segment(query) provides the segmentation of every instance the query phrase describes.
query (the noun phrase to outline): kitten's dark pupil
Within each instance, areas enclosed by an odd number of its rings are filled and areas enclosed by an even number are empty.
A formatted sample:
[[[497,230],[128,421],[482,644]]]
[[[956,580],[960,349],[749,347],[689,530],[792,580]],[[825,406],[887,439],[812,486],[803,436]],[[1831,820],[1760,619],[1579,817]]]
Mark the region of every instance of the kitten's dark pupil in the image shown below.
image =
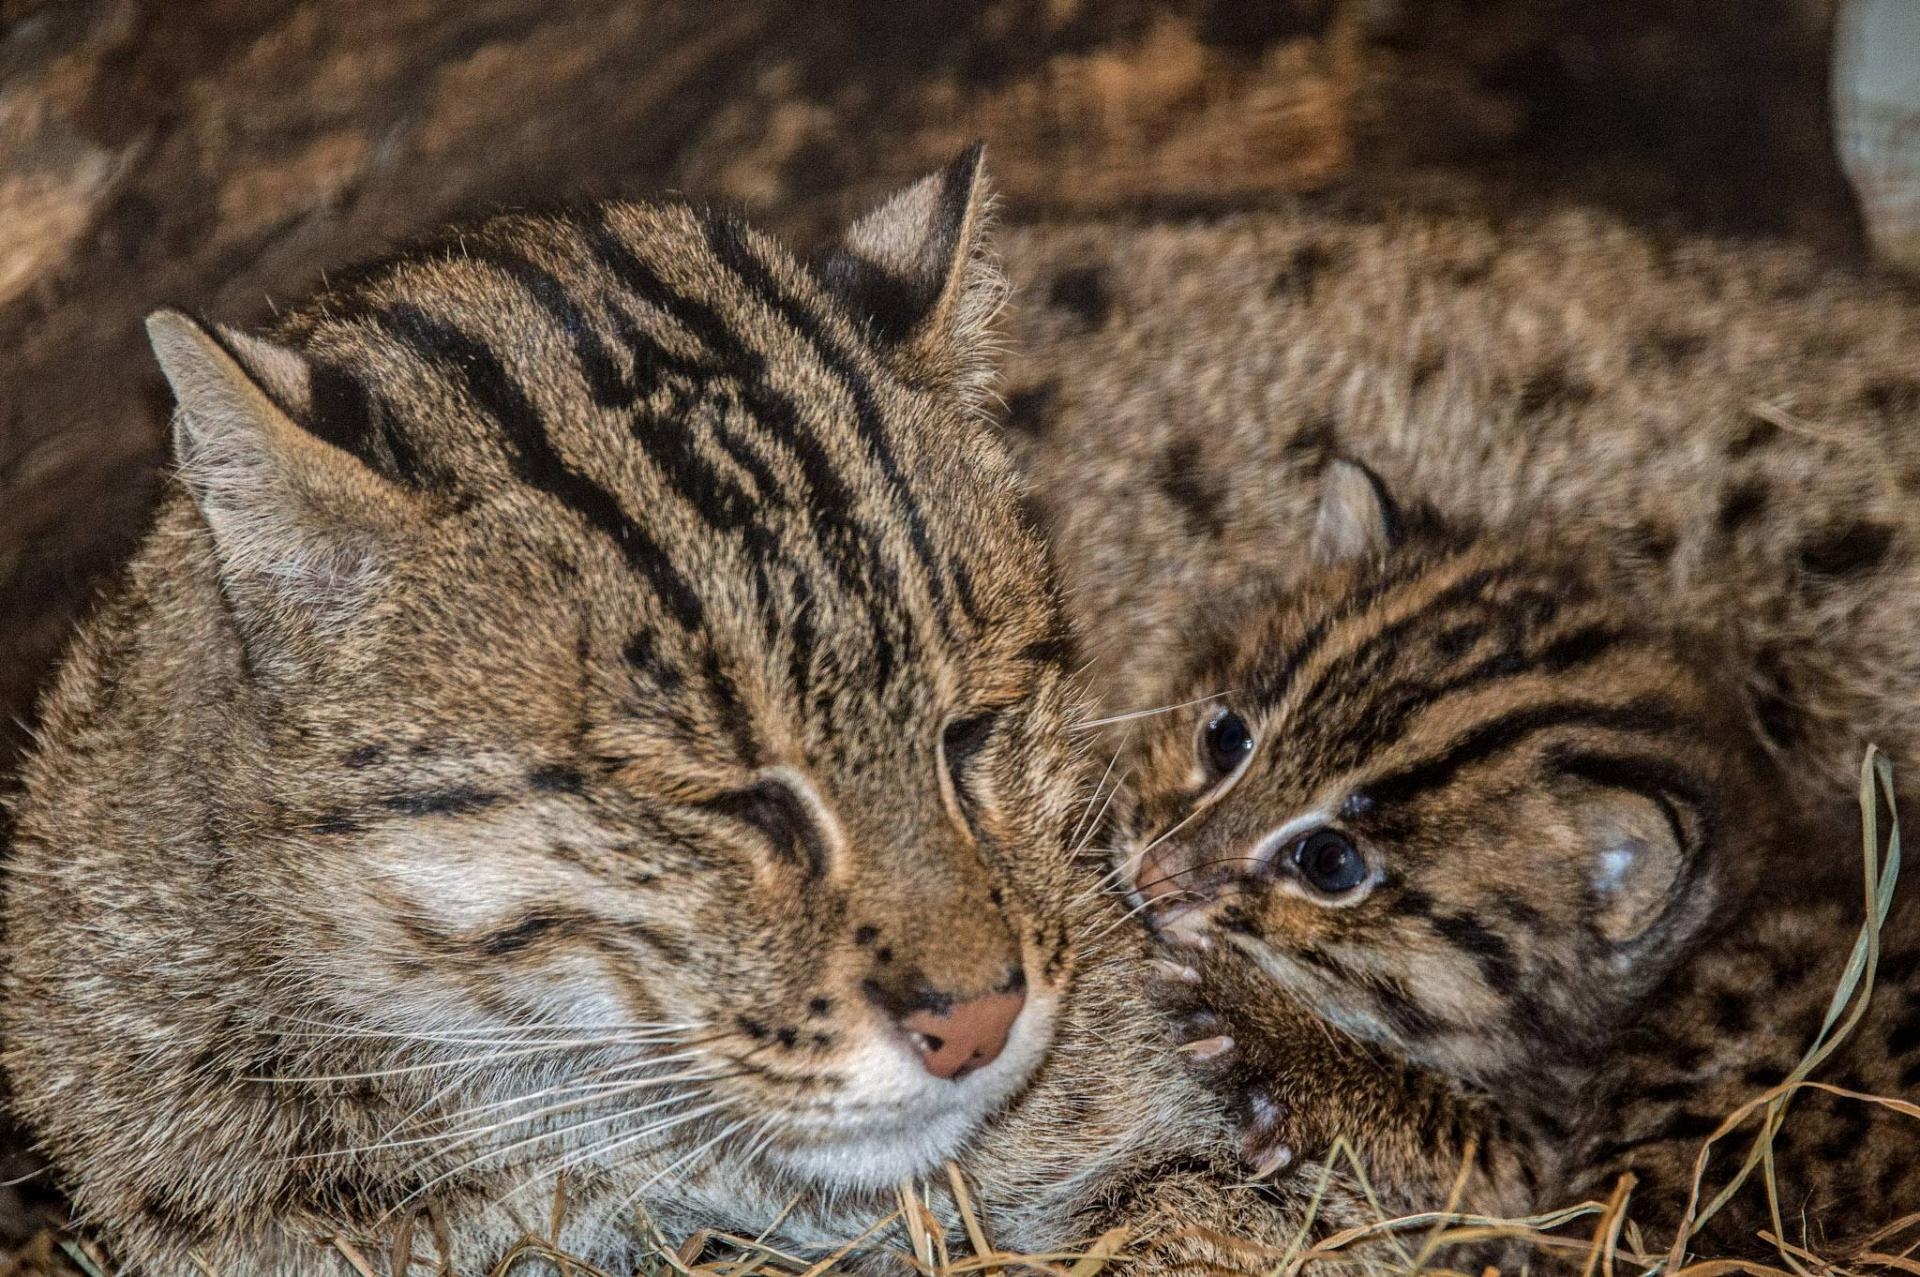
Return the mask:
[[[1208,722],[1204,735],[1204,759],[1217,775],[1225,775],[1235,770],[1254,745],[1253,733],[1243,719],[1235,712],[1223,708]]]
[[[1330,894],[1340,894],[1358,887],[1366,876],[1366,865],[1363,857],[1345,836],[1330,830],[1321,830],[1303,839],[1296,854],[1296,861],[1302,874],[1317,890]]]

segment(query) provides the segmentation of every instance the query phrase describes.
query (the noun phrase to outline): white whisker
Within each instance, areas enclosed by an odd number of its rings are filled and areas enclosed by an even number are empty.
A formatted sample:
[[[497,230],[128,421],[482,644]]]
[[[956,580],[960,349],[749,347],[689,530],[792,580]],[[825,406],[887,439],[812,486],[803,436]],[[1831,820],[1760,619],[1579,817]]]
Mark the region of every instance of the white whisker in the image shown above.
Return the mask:
[[[303,1155],[299,1160],[366,1154],[429,1144],[443,1145],[437,1152],[450,1152],[486,1135],[606,1101],[624,1095],[671,1085],[717,1081],[729,1075],[722,1073],[685,1072],[654,1078],[614,1081],[589,1081],[548,1088],[536,1093],[481,1106],[448,1117],[472,1116],[563,1095],[571,1097],[482,1126],[463,1127],[399,1139],[386,1138],[373,1144]]]
[[[1200,697],[1184,702],[1118,714],[1098,719],[1085,721],[1071,725],[1069,731],[1087,731],[1119,723],[1145,718],[1204,703],[1235,694],[1231,689],[1222,692]]]
[[[309,1084],[367,1080],[401,1076],[467,1066],[479,1067],[551,1051],[568,1050],[606,1049],[617,1046],[650,1044],[610,1039],[572,1039],[529,1046],[516,1045],[492,1053],[447,1060],[424,1061],[381,1069],[334,1074],[291,1075],[276,1077],[246,1077],[244,1081],[274,1084]]]
[[[1127,742],[1123,740],[1120,746],[1116,748],[1104,772],[1089,798],[1087,804],[1087,811],[1076,825],[1068,841],[1077,850],[1084,837],[1091,837],[1092,829],[1096,827],[1099,814],[1105,813],[1106,804],[1101,802],[1098,813],[1094,809],[1103,789],[1112,775]],[[1114,788],[1116,793],[1119,787],[1117,783]],[[1108,796],[1109,803],[1112,796],[1111,792]]]
[[[415,1188],[392,1209],[398,1210],[451,1179],[471,1171],[489,1161],[547,1141],[559,1139],[572,1132],[652,1111],[684,1099],[675,1096],[633,1109],[624,1109],[543,1132],[482,1153],[443,1172]],[[719,1101],[688,1112],[679,1113],[623,1138],[628,1143],[660,1134],[723,1108]]]

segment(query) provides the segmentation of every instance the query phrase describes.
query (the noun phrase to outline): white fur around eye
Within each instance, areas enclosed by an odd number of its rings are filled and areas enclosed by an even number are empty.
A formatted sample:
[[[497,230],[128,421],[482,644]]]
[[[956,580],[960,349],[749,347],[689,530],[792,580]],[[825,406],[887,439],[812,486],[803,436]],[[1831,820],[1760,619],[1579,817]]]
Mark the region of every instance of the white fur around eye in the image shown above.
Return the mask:
[[[1277,855],[1289,848],[1300,839],[1329,824],[1332,816],[1324,810],[1317,809],[1292,818],[1260,839],[1253,853],[1253,858],[1263,865],[1270,864]]]

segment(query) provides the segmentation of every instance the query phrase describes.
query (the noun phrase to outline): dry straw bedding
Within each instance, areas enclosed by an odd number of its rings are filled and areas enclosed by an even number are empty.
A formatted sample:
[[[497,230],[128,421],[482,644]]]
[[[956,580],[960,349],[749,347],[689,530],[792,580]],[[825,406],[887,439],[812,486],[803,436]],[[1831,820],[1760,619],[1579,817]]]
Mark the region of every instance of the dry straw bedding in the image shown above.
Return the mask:
[[[1635,1183],[1625,1175],[1606,1197],[1523,1218],[1495,1219],[1448,1210],[1395,1217],[1317,1238],[1309,1215],[1292,1244],[1282,1250],[1215,1236],[1208,1240],[1243,1257],[1245,1272],[1276,1277],[1359,1272],[1452,1275],[1445,1265],[1465,1245],[1498,1242],[1552,1271],[1578,1271],[1581,1277],[1711,1277],[1737,1273],[1765,1277],[1842,1277],[1872,1273],[1920,1274],[1920,1213],[1889,1222],[1845,1254],[1821,1254],[1793,1242],[1773,1176],[1772,1144],[1792,1115],[1792,1101],[1803,1090],[1823,1091],[1853,1103],[1881,1106],[1920,1123],[1920,1104],[1908,1098],[1857,1093],[1812,1077],[1856,1029],[1872,998],[1883,924],[1891,907],[1901,864],[1901,835],[1889,761],[1870,747],[1861,769],[1862,881],[1867,914],[1817,1035],[1790,1075],[1730,1113],[1701,1144],[1682,1227],[1671,1237],[1650,1236],[1634,1223]],[[661,1237],[650,1272],[616,1275],[560,1252],[547,1237],[559,1236],[568,1198],[564,1179],[555,1190],[547,1236],[529,1234],[485,1273],[457,1277],[510,1277],[517,1272],[557,1272],[572,1277],[834,1277],[845,1259],[872,1235],[902,1224],[912,1250],[898,1257],[924,1277],[992,1277],[1019,1273],[1087,1277],[1124,1264],[1131,1238],[1117,1229],[1072,1252],[1034,1255],[1002,1253],[991,1244],[991,1223],[977,1209],[957,1168],[949,1166],[947,1179],[968,1239],[964,1251],[953,1248],[918,1188],[901,1185],[898,1208],[828,1257],[812,1262],[782,1252],[761,1239],[708,1230],[680,1240]],[[1691,1253],[1689,1241],[1736,1193],[1765,1192],[1773,1227],[1761,1235],[1774,1256],[1770,1263]],[[111,1277],[118,1269],[96,1244],[83,1236],[48,1230],[0,1262],[0,1276]],[[433,1215],[427,1213],[405,1225],[380,1267],[345,1238],[324,1241],[356,1272],[369,1277],[382,1271],[452,1276],[414,1253],[414,1236],[439,1231]],[[1321,1175],[1322,1192],[1335,1174],[1347,1174],[1371,1196],[1360,1161],[1349,1148],[1337,1147]],[[1707,1169],[1738,1158],[1738,1170],[1718,1192],[1703,1194]]]

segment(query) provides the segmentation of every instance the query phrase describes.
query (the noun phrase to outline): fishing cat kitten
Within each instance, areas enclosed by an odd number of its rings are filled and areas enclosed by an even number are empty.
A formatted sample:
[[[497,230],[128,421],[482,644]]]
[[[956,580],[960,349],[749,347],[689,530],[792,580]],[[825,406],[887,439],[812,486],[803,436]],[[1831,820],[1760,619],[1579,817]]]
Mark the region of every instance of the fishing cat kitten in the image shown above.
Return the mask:
[[[1555,628],[1595,610],[1618,627],[1677,615],[1709,644],[1703,696],[1728,742],[1756,738],[1775,761],[1748,758],[1701,789],[1740,807],[1726,862],[1764,851],[1792,855],[1791,884],[1844,884],[1858,869],[1858,839],[1843,830],[1869,739],[1904,761],[1913,751],[1920,658],[1911,492],[1920,481],[1920,384],[1911,371],[1920,320],[1909,286],[1851,273],[1789,246],[1663,235],[1572,210],[1499,216],[1305,207],[1180,224],[1046,226],[1013,236],[1009,261],[1020,297],[1006,421],[1025,458],[1091,652],[1125,787],[1155,812],[1131,845],[1168,835],[1160,854],[1209,908],[1188,923],[1216,942],[1197,995],[1239,1045],[1207,1062],[1247,1097],[1261,1076],[1295,1098],[1290,1129],[1247,1110],[1257,1163],[1341,1133],[1366,1137],[1403,1204],[1439,1206],[1451,1185],[1463,1133],[1487,1084],[1553,1088],[1590,1069],[1588,1029],[1606,1030],[1606,1009],[1675,1003],[1638,1038],[1611,1041],[1621,1067],[1592,1093],[1638,1098],[1642,1126],[1612,1133],[1678,1164],[1712,1128],[1705,1115],[1780,1078],[1809,1042],[1853,932],[1841,896],[1710,941],[1697,917],[1622,971],[1584,913],[1599,864],[1578,853],[1537,883],[1535,850],[1586,848],[1566,791],[1684,771],[1688,746],[1669,738],[1587,780],[1530,778],[1535,746],[1590,747],[1581,723],[1557,724],[1502,768],[1443,777],[1457,815],[1422,863],[1455,876],[1410,888],[1403,914],[1369,924],[1364,906],[1305,913],[1270,944],[1238,933],[1279,889],[1272,874],[1386,872],[1329,836],[1270,845],[1259,837],[1322,808],[1304,792],[1401,757],[1394,737],[1436,706],[1398,685],[1520,665],[1513,695],[1617,691],[1623,670],[1590,666],[1608,634]],[[1327,703],[1267,728],[1268,768],[1302,790],[1295,805],[1241,807],[1237,841],[1200,782],[1202,715],[1292,676],[1293,651],[1269,645],[1291,591],[1314,578],[1313,540],[1344,457],[1362,460],[1438,527],[1483,530],[1490,548],[1545,555],[1508,613],[1497,591],[1466,590],[1453,604],[1489,616],[1439,618],[1427,647],[1380,640],[1354,667],[1312,679]],[[1898,956],[1852,1058],[1858,1078],[1900,1091],[1915,1084],[1909,958]],[[1319,985],[1311,1014],[1261,970],[1217,956],[1228,941],[1292,958],[1345,927],[1346,973]],[[1833,1156],[1802,1159],[1816,1196],[1902,1192],[1896,1145],[1878,1132],[1852,1180]],[[1535,1188],[1571,1189],[1566,1164],[1516,1162],[1509,1142],[1476,1188],[1482,1205],[1540,1204]],[[1802,1096],[1797,1126],[1839,1148],[1886,1116]],[[1647,798],[1622,799],[1643,842],[1681,846],[1688,818]],[[1584,1173],[1643,1151],[1537,1142]],[[1426,579],[1410,572],[1355,614],[1363,631]],[[1703,677],[1683,643],[1662,642],[1677,689]],[[1758,978],[1782,982],[1778,1006],[1725,995]],[[1804,844],[1766,813],[1779,790],[1788,812],[1819,834]],[[1549,1040],[1575,1057],[1525,1070]],[[1738,883],[1674,900],[1738,900]],[[1681,975],[1667,966],[1700,944],[1709,954]],[[1428,1080],[1401,1090],[1406,1056]],[[1553,832],[1538,849],[1524,817]],[[1356,1047],[1321,1016],[1375,1044]],[[1404,858],[1403,829],[1382,844]],[[1557,574],[1578,563],[1580,591]],[[1335,758],[1315,752],[1347,732]]]
[[[1250,1163],[1267,1172],[1347,1138],[1385,1198],[1407,1212],[1457,1205],[1467,1212],[1522,1217],[1606,1194],[1625,1172],[1638,1181],[1631,1217],[1662,1247],[1681,1223],[1701,1140],[1741,1105],[1783,1081],[1813,1042],[1858,930],[1832,881],[1854,837],[1797,820],[1777,765],[1745,728],[1741,690],[1709,634],[1661,611],[1628,611],[1550,544],[1467,532],[1393,514],[1357,466],[1334,462],[1318,524],[1319,571],[1258,607],[1221,619],[1173,689],[1183,708],[1141,721],[1131,752],[1131,879],[1168,937],[1205,955],[1174,991],[1192,1014],[1193,1056],[1239,1095]],[[1818,1246],[1857,1240],[1920,1209],[1912,1119],[1864,1102],[1806,1093],[1776,1144],[1775,1179],[1787,1210]],[[1887,923],[1880,991],[1864,1021],[1817,1078],[1865,1094],[1909,1095],[1920,1078],[1916,911],[1904,906]],[[1757,1183],[1709,1220],[1694,1244],[1710,1255],[1767,1254],[1768,1204]],[[1709,1201],[1747,1141],[1732,1138],[1706,1178]]]
[[[1547,533],[1590,554],[1611,587],[1726,624],[1761,728],[1811,794],[1850,806],[1863,746],[1875,740],[1897,761],[1920,757],[1913,705],[1920,703],[1920,574],[1912,496],[1920,484],[1920,310],[1911,284],[1840,268],[1804,247],[1653,232],[1579,209],[1489,214],[1316,206],[1154,226],[1095,222],[1023,228],[1004,237],[1015,292],[1005,413],[1059,557],[1101,697],[1112,712],[1157,706],[1157,680],[1182,660],[1194,620],[1249,583],[1285,582],[1304,571],[1324,467],[1332,457],[1353,457],[1448,518],[1524,537]]]

